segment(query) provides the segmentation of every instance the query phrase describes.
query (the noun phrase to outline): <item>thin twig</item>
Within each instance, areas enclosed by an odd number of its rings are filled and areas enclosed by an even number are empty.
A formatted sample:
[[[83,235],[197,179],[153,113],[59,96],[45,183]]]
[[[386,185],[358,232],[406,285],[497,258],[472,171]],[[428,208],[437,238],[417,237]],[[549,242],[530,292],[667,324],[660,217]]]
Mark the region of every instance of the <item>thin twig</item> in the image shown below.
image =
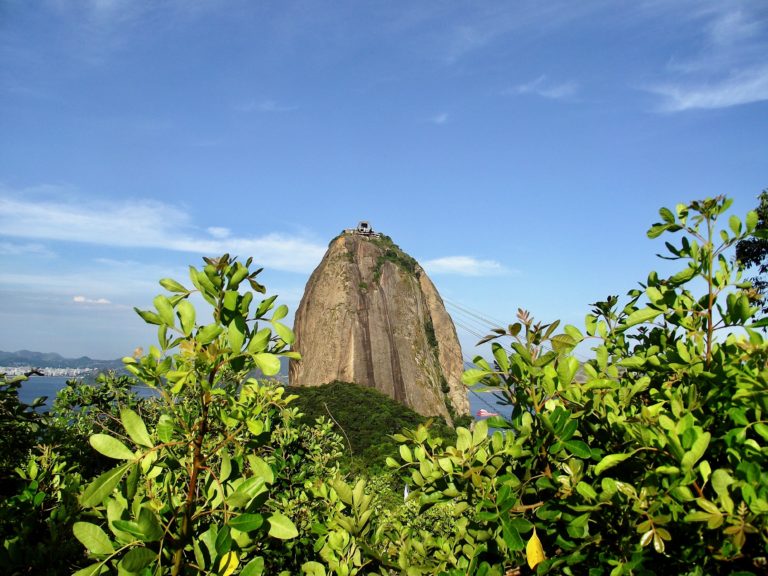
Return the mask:
[[[347,441],[348,446],[349,448],[350,454],[351,456],[353,452],[352,448],[351,443],[345,431],[338,421],[334,418],[329,409],[327,403],[323,402],[324,406],[329,416],[334,423],[339,427]]]

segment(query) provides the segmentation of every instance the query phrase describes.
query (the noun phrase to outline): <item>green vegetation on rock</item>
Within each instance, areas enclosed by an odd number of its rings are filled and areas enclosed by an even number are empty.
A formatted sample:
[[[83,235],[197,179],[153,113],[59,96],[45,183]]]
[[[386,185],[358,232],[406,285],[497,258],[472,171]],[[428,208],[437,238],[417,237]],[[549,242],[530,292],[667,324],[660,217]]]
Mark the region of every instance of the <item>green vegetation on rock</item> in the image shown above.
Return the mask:
[[[398,443],[391,437],[406,428],[414,428],[429,421],[432,433],[450,441],[456,438],[455,431],[439,417],[429,419],[400,404],[377,390],[352,383],[334,382],[320,386],[292,387],[288,390],[297,397],[292,404],[302,413],[300,420],[309,426],[319,418],[332,419],[336,432],[345,437],[346,448],[342,463],[344,469],[368,474],[385,470],[385,459],[398,455]]]
[[[410,275],[416,275],[419,268],[417,261],[405,252],[388,236],[381,234],[380,236],[372,238],[370,241],[378,246],[383,251],[377,259],[375,264],[373,277],[375,282],[379,280],[381,273],[381,269],[385,262],[391,262]]]

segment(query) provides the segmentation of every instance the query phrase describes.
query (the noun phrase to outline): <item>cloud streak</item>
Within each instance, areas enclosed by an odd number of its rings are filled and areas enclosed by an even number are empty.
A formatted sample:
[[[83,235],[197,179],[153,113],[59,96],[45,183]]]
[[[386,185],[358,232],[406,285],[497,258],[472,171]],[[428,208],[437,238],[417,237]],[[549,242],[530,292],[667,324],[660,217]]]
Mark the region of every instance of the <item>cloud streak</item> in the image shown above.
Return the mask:
[[[448,256],[426,261],[421,265],[428,273],[437,275],[442,274],[474,277],[485,276],[495,276],[508,274],[510,272],[503,265],[493,260],[482,260],[467,256]]]
[[[325,246],[306,239],[278,233],[270,233],[260,236],[225,236],[223,228],[214,227],[206,232],[192,225],[189,215],[175,207],[148,200],[136,200],[117,203],[104,202],[95,204],[71,201],[51,200],[36,201],[4,195],[0,191],[0,235],[42,241],[60,241],[128,248],[160,249],[209,255],[218,255],[226,252],[251,257],[261,265],[278,270],[296,272],[309,272],[317,265],[325,251]]]
[[[574,82],[556,83],[549,81],[546,75],[542,75],[530,82],[519,85],[508,91],[508,93],[519,95],[533,94],[548,99],[558,100],[569,99],[575,95],[578,89],[578,85]]]
[[[676,55],[668,63],[667,72],[671,79],[659,80],[646,87],[646,91],[660,97],[658,111],[668,113],[696,110],[712,110],[744,105],[768,100],[768,66],[765,62],[765,55],[768,51],[768,20],[759,13],[759,3],[744,2],[739,4],[712,4],[692,13],[701,34],[702,40],[694,52],[680,56]]]
[[[298,107],[281,104],[273,100],[266,99],[268,100],[257,101],[253,100],[245,102],[235,106],[235,110],[239,112],[246,113],[256,112],[261,113],[280,113],[294,111]]]
[[[429,118],[428,121],[429,122],[436,125],[443,125],[447,123],[449,119],[449,115],[446,113],[440,113]]]
[[[111,301],[105,298],[92,299],[81,295],[73,296],[73,302],[80,304],[106,305],[111,304]]]
[[[678,112],[696,109],[718,109],[764,101],[768,100],[768,66],[760,68],[745,70],[719,81],[705,84],[688,84],[682,83],[661,85],[650,88],[650,91],[662,97],[661,112]]]

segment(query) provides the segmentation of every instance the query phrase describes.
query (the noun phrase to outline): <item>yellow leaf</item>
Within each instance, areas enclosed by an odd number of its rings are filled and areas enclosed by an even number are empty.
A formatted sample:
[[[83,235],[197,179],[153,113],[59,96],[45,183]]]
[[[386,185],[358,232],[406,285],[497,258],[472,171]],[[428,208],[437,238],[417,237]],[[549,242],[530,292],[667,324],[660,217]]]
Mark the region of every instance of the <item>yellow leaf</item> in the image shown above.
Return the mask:
[[[526,546],[526,556],[529,567],[533,569],[541,562],[545,559],[545,554],[541,542],[536,533],[535,526],[533,532],[533,533]]]
[[[239,565],[239,560],[236,552],[229,552],[222,557],[219,563],[219,573],[223,576],[230,576],[236,570]]]

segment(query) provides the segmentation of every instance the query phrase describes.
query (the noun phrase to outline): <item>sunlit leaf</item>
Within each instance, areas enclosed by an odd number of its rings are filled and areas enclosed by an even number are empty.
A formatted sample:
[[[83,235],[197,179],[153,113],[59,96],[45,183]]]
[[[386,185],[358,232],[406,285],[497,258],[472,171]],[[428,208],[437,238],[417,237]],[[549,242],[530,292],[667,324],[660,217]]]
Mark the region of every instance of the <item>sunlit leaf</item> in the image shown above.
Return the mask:
[[[117,439],[106,434],[94,434],[88,439],[91,446],[100,453],[110,458],[125,460],[134,460],[136,457],[135,453]]]
[[[114,554],[114,548],[108,536],[100,526],[87,522],[75,522],[72,528],[75,536],[92,554],[99,555]]]
[[[154,446],[143,420],[136,412],[127,407],[120,410],[120,418],[123,425],[130,438],[137,444],[150,448]]]
[[[219,564],[218,573],[222,576],[231,576],[235,571],[239,565],[239,559],[237,553],[233,551],[227,553],[220,559]]]
[[[125,464],[103,473],[88,485],[80,497],[80,502],[83,507],[91,507],[96,506],[102,502],[107,496],[111,494],[122,478],[130,464]]]
[[[183,333],[186,337],[190,335],[194,327],[196,316],[195,308],[186,298],[185,300],[180,301],[176,308],[180,321],[180,325]]]
[[[535,527],[534,527],[532,536],[531,536],[526,545],[526,556],[527,562],[530,568],[533,569],[546,558],[543,547],[540,540],[537,535]]]
[[[273,513],[268,520],[270,528],[268,534],[273,537],[284,540],[295,538],[298,534],[298,530],[292,521],[285,515],[278,513]]]

